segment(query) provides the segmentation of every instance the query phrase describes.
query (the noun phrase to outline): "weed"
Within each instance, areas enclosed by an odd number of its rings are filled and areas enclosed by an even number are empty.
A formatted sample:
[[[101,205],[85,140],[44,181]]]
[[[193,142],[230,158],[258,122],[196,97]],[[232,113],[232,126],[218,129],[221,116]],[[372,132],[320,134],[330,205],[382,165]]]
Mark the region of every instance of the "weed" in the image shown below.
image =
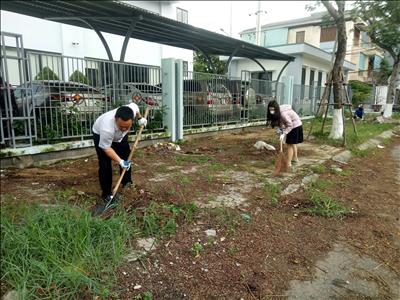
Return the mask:
[[[207,245],[210,246],[214,245],[215,239],[213,236],[208,236],[207,241]]]
[[[212,174],[208,174],[207,177],[207,179],[208,183],[212,183],[213,182],[214,176]]]
[[[319,179],[310,184],[310,189],[321,191],[325,191],[327,189],[332,186],[332,183],[329,181],[321,179]]]
[[[201,253],[204,249],[201,243],[197,242],[196,242],[192,245],[191,250],[192,252],[195,256],[196,257],[200,256],[200,251]]]
[[[223,171],[227,169],[227,166],[223,164],[216,162],[212,163],[208,166],[208,169],[211,171],[209,172],[214,172]]]
[[[227,251],[230,256],[234,256],[235,254],[239,252],[239,249],[233,246],[229,248],[228,251]]]
[[[162,164],[162,165],[157,166],[157,172],[162,173],[168,173],[169,171],[166,165]]]
[[[280,186],[279,184],[266,182],[263,187],[263,191],[271,200],[272,204],[277,205],[279,200]]]
[[[187,162],[193,163],[204,164],[213,161],[213,158],[207,155],[201,154],[203,155],[184,155],[180,154],[182,155],[178,155],[175,157],[176,163],[180,164],[183,163],[189,163]]]
[[[141,229],[142,234],[145,236],[167,236],[175,233],[177,226],[176,219],[183,219],[183,221],[188,222],[192,220],[193,214],[197,211],[197,207],[194,203],[189,203],[179,206],[171,204],[159,204],[155,202],[151,202],[149,206],[145,209],[144,209],[142,217],[137,218],[136,221],[137,227]]]
[[[186,185],[191,183],[191,179],[189,177],[185,176],[179,176],[178,180],[181,185]]]
[[[138,295],[133,298],[135,300],[153,300],[153,296],[151,292],[146,292],[142,293]]]
[[[326,172],[327,171],[325,166],[320,164],[318,165],[312,165],[311,168],[312,171],[318,174],[322,174]]]
[[[337,217],[342,218],[348,214],[349,214],[350,210],[346,208],[339,203],[335,201],[335,200],[319,191],[315,190],[311,190],[309,193],[310,200],[314,207],[307,209],[307,212],[313,215],[317,215],[327,217]]]
[[[364,157],[368,156],[371,152],[371,149],[359,150],[361,149],[355,148],[350,150],[354,156],[360,157]]]

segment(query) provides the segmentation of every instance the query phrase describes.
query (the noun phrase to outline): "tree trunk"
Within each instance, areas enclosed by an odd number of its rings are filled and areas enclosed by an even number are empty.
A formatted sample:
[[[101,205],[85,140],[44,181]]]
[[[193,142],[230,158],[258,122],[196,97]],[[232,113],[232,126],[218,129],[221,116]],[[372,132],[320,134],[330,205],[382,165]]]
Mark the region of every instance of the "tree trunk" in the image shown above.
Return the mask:
[[[329,135],[329,138],[334,139],[338,139],[342,138],[343,134],[343,130],[344,128],[343,123],[342,108],[338,109],[334,109],[333,114],[333,121],[331,131]]]
[[[343,123],[341,109],[342,109],[343,97],[342,89],[344,88],[342,82],[343,66],[346,54],[346,48],[347,40],[345,22],[343,13],[341,13],[339,18],[336,22],[337,26],[338,50],[337,48],[336,56],[333,68],[333,78],[332,76],[333,83],[334,105],[334,115],[332,128],[330,133],[330,137],[334,139],[338,139],[342,138],[343,134]],[[335,122],[339,122],[340,119],[342,124],[335,124]]]
[[[395,58],[393,67],[388,88],[387,94],[386,103],[384,111],[384,117],[390,118],[392,115],[392,109],[396,91],[396,83],[399,71],[400,71],[400,56],[396,57],[398,58]]]

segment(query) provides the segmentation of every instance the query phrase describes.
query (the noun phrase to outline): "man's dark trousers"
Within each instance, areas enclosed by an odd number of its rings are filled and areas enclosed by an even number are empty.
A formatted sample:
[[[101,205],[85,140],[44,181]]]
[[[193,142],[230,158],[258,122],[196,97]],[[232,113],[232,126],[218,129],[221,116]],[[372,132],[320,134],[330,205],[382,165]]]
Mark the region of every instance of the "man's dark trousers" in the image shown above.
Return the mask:
[[[100,135],[93,133],[93,137],[96,151],[98,157],[99,167],[98,173],[100,184],[102,191],[102,198],[112,194],[112,168],[111,159],[107,155],[102,148],[99,147]],[[130,152],[130,147],[128,141],[128,135],[125,135],[121,142],[113,142],[111,147],[123,160],[127,160],[129,156]],[[128,183],[132,182],[131,175],[131,169],[129,169],[125,174],[121,182],[123,186]],[[120,175],[123,169],[120,166]]]

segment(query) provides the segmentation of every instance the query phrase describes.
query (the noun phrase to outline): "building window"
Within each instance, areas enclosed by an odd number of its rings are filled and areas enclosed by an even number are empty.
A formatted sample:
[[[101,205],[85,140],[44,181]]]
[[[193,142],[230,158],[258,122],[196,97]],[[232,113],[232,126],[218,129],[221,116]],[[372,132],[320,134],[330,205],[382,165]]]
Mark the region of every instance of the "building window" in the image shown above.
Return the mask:
[[[336,27],[322,27],[321,29],[320,38],[320,42],[324,42],[335,41],[336,37]]]
[[[355,46],[359,46],[360,42],[360,30],[356,28],[354,28],[354,44]]]
[[[296,32],[296,44],[303,43],[304,43],[305,39],[305,31],[298,31],[300,32]]]
[[[177,7],[176,9],[177,15],[177,21],[187,24],[188,24],[188,11]]]

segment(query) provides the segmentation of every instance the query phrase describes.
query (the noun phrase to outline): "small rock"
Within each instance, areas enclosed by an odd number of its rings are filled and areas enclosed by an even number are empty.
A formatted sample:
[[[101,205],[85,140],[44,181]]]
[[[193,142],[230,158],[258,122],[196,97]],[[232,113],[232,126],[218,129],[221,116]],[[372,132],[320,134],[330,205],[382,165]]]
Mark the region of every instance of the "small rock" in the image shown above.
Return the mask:
[[[146,254],[146,252],[145,251],[135,250],[125,256],[124,259],[128,261],[128,262],[132,262],[136,261],[140,258]]]
[[[85,159],[84,162],[88,162],[88,159]]]
[[[10,291],[6,294],[3,296],[2,300],[16,300],[21,298],[18,296],[20,296],[18,292],[14,290]]]
[[[32,182],[32,185],[39,185],[39,182]]]
[[[139,285],[135,285],[134,288],[134,290],[137,290],[141,288],[143,286]]]
[[[172,262],[168,263],[171,265],[174,265],[174,263]]]
[[[384,149],[385,147],[382,145],[378,145],[376,146],[380,149]]]
[[[216,230],[212,229],[207,229],[209,230],[205,230],[206,235],[209,236],[215,237],[216,235]]]
[[[236,263],[234,264],[238,267],[242,265],[240,263]]]
[[[222,242],[227,238],[223,237],[219,239],[221,240],[220,241]]]
[[[300,188],[300,184],[289,184],[289,186],[287,186],[285,190],[280,194],[283,195],[283,196],[291,194],[295,192]]]
[[[310,174],[312,175],[305,176],[302,180],[302,185],[305,186],[303,185],[308,185],[308,184],[316,182],[319,176],[318,174]]]
[[[85,195],[85,192],[81,191],[78,191],[77,194],[81,196]]]
[[[124,273],[122,274],[126,276],[127,274],[125,271],[121,272]]]
[[[143,249],[147,252],[148,252],[155,249],[155,239],[153,238],[141,238],[143,239],[139,239],[137,242],[138,247]]]

